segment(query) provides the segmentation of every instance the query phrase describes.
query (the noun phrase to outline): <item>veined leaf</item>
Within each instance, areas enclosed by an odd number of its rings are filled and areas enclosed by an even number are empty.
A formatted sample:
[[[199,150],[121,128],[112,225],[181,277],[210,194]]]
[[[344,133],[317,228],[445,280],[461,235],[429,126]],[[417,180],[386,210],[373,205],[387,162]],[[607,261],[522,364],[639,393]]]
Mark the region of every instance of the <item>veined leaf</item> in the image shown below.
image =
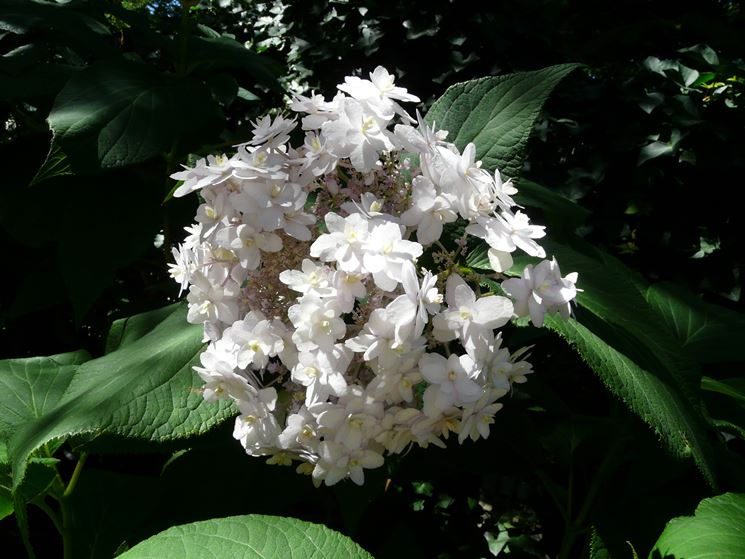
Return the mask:
[[[519,204],[534,208],[541,208],[550,221],[550,230],[554,236],[558,226],[573,231],[583,225],[590,214],[590,211],[546,187],[528,180],[521,179],[517,185],[518,191],[514,198]]]
[[[65,155],[55,143],[53,138],[49,152],[43,164],[31,181],[29,186],[33,186],[47,179],[58,176],[74,174],[70,164]]]
[[[639,365],[650,371],[657,371],[676,383],[691,403],[697,406],[701,372],[696,362],[690,359],[681,350],[680,345],[661,319],[648,304],[644,296],[649,284],[638,274],[611,255],[596,249],[585,243],[577,241],[577,247],[546,241],[544,245],[548,253],[556,257],[564,273],[575,271],[579,272],[578,286],[584,290],[577,298],[578,303],[604,321],[620,327],[633,336],[633,357]]]
[[[228,403],[210,404],[205,402],[198,390],[202,383],[192,369],[203,347],[201,326],[189,325],[185,319],[185,308],[182,304],[147,333],[102,357],[85,362],[67,375],[64,389],[57,390],[56,404],[43,407],[37,418],[16,425],[9,441],[8,450],[13,470],[13,486],[15,491],[23,479],[29,457],[36,449],[49,442],[62,440],[74,435],[109,435],[133,438],[140,440],[162,442],[201,434],[232,415],[232,408]],[[30,388],[29,395],[33,402],[39,397],[38,390],[47,390],[46,386],[40,384]],[[55,370],[50,367],[44,371],[51,376]]]
[[[650,287],[646,294],[647,301],[657,311],[685,349],[699,362],[706,363],[745,361],[745,348],[742,343],[745,332],[745,315],[703,301],[683,288],[670,283],[661,282]]]
[[[59,404],[80,366],[91,358],[85,350],[46,357],[38,357],[23,359],[0,360],[0,440],[7,440],[17,428],[45,416]]]
[[[289,518],[255,515],[246,515],[203,521],[171,528],[146,540],[118,557],[122,559],[195,559],[233,557],[247,559],[299,559],[303,558],[324,559],[372,559],[372,556],[347,537],[324,526]]]
[[[692,457],[707,480],[712,486],[716,485],[715,471],[711,461],[711,450],[704,423],[700,414],[675,385],[660,375],[641,366],[634,360],[608,343],[607,337],[602,338],[582,324],[572,319],[564,320],[547,316],[546,325],[557,332],[571,344],[599,377],[608,389],[644,420],[662,439],[674,454],[684,458]],[[617,336],[624,335],[616,330],[611,332]]]
[[[651,553],[649,558],[702,559],[740,559],[745,556],[745,494],[726,493],[721,495],[703,500],[696,509],[694,516],[675,518],[669,522],[660,536]]]
[[[454,143],[462,151],[470,141],[476,144],[476,158],[483,161],[483,167],[491,171],[498,169],[505,178],[515,178],[522,169],[525,147],[541,108],[550,93],[561,80],[580,65],[574,64],[562,64],[539,70],[478,79],[453,85],[435,102],[426,117],[427,122],[449,132],[448,140]]]
[[[213,126],[213,118],[217,118],[215,105],[207,89],[196,80],[172,77],[157,73],[143,64],[131,63],[93,65],[73,76],[58,95],[48,118],[57,144],[73,164],[85,169],[119,167],[141,162],[170,149],[176,140],[205,131]]]

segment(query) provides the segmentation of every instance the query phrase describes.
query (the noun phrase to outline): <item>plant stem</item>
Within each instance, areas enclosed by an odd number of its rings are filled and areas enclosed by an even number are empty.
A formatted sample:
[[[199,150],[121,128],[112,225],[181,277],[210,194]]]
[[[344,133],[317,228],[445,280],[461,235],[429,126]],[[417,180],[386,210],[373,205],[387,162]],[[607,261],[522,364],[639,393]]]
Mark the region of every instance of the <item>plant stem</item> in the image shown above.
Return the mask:
[[[66,488],[63,493],[62,498],[64,499],[68,498],[73,491],[76,485],[84,465],[87,458],[87,453],[82,452],[79,458],[75,468]]]
[[[61,529],[59,525],[59,519],[55,524],[62,535],[63,543],[63,559],[72,559],[73,555],[71,523],[72,523],[72,513],[69,503],[69,499],[75,488],[78,481],[87,457],[87,453],[83,452],[80,456],[70,479],[66,486],[61,477],[57,476],[55,492],[50,493],[59,503],[61,518]],[[50,515],[50,518],[55,518]]]
[[[63,536],[63,531],[62,524],[58,515],[43,499],[39,499],[31,502],[36,506],[44,512],[45,512],[54,525],[59,534]]]
[[[568,521],[558,558],[563,559],[570,557],[571,552],[577,537],[587,530],[583,525],[590,511],[600,487],[604,484],[609,475],[616,469],[621,462],[621,456],[619,456],[623,451],[623,439],[616,438],[606,454],[594,477],[583,502],[576,517],[573,521]],[[570,473],[570,484],[569,507],[571,504],[572,478]],[[567,518],[571,518],[571,510],[569,508]]]
[[[14,515],[20,532],[23,544],[29,559],[35,559],[35,554],[30,540],[27,514],[26,507],[26,503],[17,494],[13,498]]]

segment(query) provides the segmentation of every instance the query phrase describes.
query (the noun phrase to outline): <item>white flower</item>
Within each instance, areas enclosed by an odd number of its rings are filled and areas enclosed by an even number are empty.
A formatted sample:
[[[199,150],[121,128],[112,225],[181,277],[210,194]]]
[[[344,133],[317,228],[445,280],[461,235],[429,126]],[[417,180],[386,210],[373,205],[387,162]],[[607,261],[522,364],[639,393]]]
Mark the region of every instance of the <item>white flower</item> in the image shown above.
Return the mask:
[[[211,343],[208,347],[199,357],[203,367],[193,367],[205,383],[202,389],[205,401],[213,401],[231,398],[237,400],[250,398],[255,391],[246,377],[235,372],[237,365],[235,354],[227,348],[231,345],[221,340]]]
[[[430,384],[424,392],[424,413],[429,417],[435,417],[453,405],[461,405],[477,401],[483,393],[483,387],[473,380],[479,373],[477,365],[469,355],[451,355],[448,359],[438,354],[424,354],[419,361],[419,369],[425,380]]]
[[[357,386],[352,386],[345,398],[341,398],[338,404],[322,404],[317,407],[320,411],[317,416],[317,421],[321,432],[327,440],[332,440],[351,450],[360,449],[380,431],[380,420],[383,416],[383,404],[364,392]]]
[[[211,155],[206,158],[199,159],[194,168],[184,167],[184,171],[173,173],[170,177],[176,180],[184,181],[173,193],[173,197],[181,197],[189,193],[203,188],[209,185],[222,183],[230,178],[232,169],[231,160],[224,155],[215,156]]]
[[[336,87],[354,98],[365,102],[378,118],[388,121],[397,113],[404,117],[407,121],[413,121],[394,99],[406,102],[420,102],[419,98],[408,93],[406,89],[394,85],[395,77],[388,72],[384,67],[378,66],[370,74],[370,80],[366,80],[355,77],[345,77],[345,83]]]
[[[368,235],[369,221],[360,214],[355,213],[343,218],[333,212],[328,212],[325,217],[325,221],[328,233],[320,235],[310,247],[310,255],[327,262],[337,262],[339,269],[349,273],[358,273],[363,271],[362,265],[363,247]]]
[[[545,227],[530,225],[528,216],[519,211],[514,216],[504,211],[493,217],[482,216],[477,218],[477,223],[469,225],[466,229],[468,233],[486,240],[490,247],[503,252],[514,252],[518,247],[529,255],[541,258],[545,257],[545,250],[533,240],[545,237]]]
[[[282,241],[275,233],[263,233],[259,232],[251,226],[243,224],[234,228],[230,227],[222,229],[217,235],[218,242],[230,249],[234,252],[242,267],[248,270],[254,270],[259,267],[261,260],[261,251],[268,252],[279,252],[282,248]]]
[[[279,446],[279,436],[282,430],[279,426],[275,417],[272,413],[276,404],[277,395],[275,388],[266,388],[257,392],[256,396],[249,400],[238,402],[241,414],[236,418],[233,437],[239,440],[248,453],[255,456],[271,453]]]
[[[480,167],[481,161],[475,161],[475,147],[474,143],[468,143],[462,154],[440,147],[436,150],[439,157],[442,161],[442,168],[439,180],[439,185],[443,192],[453,197],[459,212],[464,219],[470,219],[482,211],[481,207],[485,202],[488,210],[492,208],[493,179],[489,173]]]
[[[415,267],[412,263],[408,262],[402,267],[402,282],[406,293],[393,300],[386,308],[389,319],[395,324],[395,338],[398,343],[403,343],[412,336],[419,336],[423,333],[424,327],[428,320],[428,314],[434,314],[438,312],[442,298],[436,287],[437,277],[426,270],[420,286]]]
[[[318,486],[322,481],[328,486],[334,485],[344,478],[349,477],[358,485],[362,485],[364,481],[364,474],[363,469],[372,469],[382,466],[384,462],[382,455],[372,450],[362,448],[352,451],[340,444],[330,441],[323,441],[320,446],[319,458],[312,473],[314,482]]]
[[[459,337],[467,351],[475,344],[489,335],[491,331],[502,326],[508,322],[513,313],[513,306],[508,298],[493,295],[477,299],[475,294],[462,277],[456,274],[451,274],[447,279],[446,295],[447,309],[433,318],[434,334],[435,338],[441,341],[447,341]]]
[[[204,381],[202,393],[207,401],[231,399],[240,411],[233,433],[251,456],[269,455],[269,464],[301,462],[296,471],[312,475],[314,483],[332,485],[347,477],[362,485],[365,469],[383,465],[383,452],[404,453],[411,445],[444,447],[449,434],[458,433],[458,440],[486,438],[501,404],[496,401],[528,377],[533,367],[524,358],[529,347],[510,353],[495,330],[517,313],[541,324],[547,311],[567,316],[576,293],[576,273],[562,278],[555,260],[526,268],[522,278],[503,281],[502,287],[515,301],[495,295],[481,296],[459,274],[467,235],[455,239],[461,250],[451,251],[437,243],[446,225],[462,217],[467,233],[487,240],[489,265],[499,273],[512,267],[512,254],[518,247],[531,255],[545,254],[536,241],[544,236],[544,227],[531,225],[525,213],[513,212],[515,187],[481,168],[472,142],[462,150],[445,141],[447,133],[425,123],[417,110],[418,127],[398,102],[419,101],[379,66],[365,79],[349,76],[330,103],[320,95],[294,97],[291,106],[300,117],[267,116],[255,121],[252,140],[239,145],[233,158],[210,156],[172,176],[183,181],[175,195],[199,190],[203,201],[182,245],[173,249],[172,277],[188,292],[188,321],[202,324],[208,346],[195,370]],[[299,119],[305,132],[305,144],[292,146],[289,135]],[[417,271],[421,257],[438,269]],[[443,296],[438,289],[438,274],[448,277]],[[419,154],[418,164],[400,150]]]
[[[437,194],[434,184],[427,177],[419,176],[413,180],[412,201],[411,207],[401,215],[401,222],[406,225],[416,227],[418,242],[425,246],[429,245],[439,239],[442,233],[444,223],[450,223],[456,220],[457,216],[456,212],[451,208],[452,204],[446,197]]]
[[[288,449],[293,449],[297,447],[315,450],[319,442],[318,435],[318,427],[314,417],[310,412],[306,406],[302,406],[297,412],[288,416],[287,421],[287,425],[283,432],[278,437],[281,448]]]
[[[502,282],[502,289],[515,300],[515,313],[519,316],[525,316],[530,315],[532,323],[538,327],[542,326],[545,314],[557,312],[564,318],[568,318],[571,312],[571,301],[576,298],[577,290],[575,284],[579,276],[575,271],[562,278],[558,263],[553,259],[544,260],[534,267],[530,265],[525,267],[521,278],[513,278]]]
[[[172,253],[175,262],[169,265],[169,275],[175,280],[180,284],[179,297],[184,289],[189,285],[192,275],[197,269],[195,261],[195,255],[192,249],[186,248],[183,244],[172,248]]]
[[[322,95],[312,94],[309,98],[299,94],[294,97],[290,107],[294,111],[306,113],[309,115],[302,118],[302,130],[315,130],[320,129],[323,123],[338,118],[338,107],[344,95],[339,93],[332,102],[326,102]]]
[[[392,135],[385,128],[376,115],[365,112],[363,105],[354,99],[346,98],[341,106],[338,120],[328,121],[323,124],[322,132],[327,139],[327,147],[328,151],[339,157],[349,157],[353,165],[358,171],[367,172],[373,169],[379,158],[379,152],[392,150],[395,146],[391,140]]]
[[[326,148],[326,138],[315,132],[307,132],[305,139],[305,150],[304,158],[299,161],[302,166],[301,172],[305,172],[309,171],[314,177],[318,177],[334,170],[338,162],[338,157],[330,153]]]
[[[292,370],[291,376],[292,380],[306,387],[306,401],[309,406],[319,402],[323,402],[329,395],[340,396],[344,395],[347,387],[347,383],[343,375],[349,365],[352,356],[350,350],[341,344],[337,344],[327,351],[321,350],[299,352],[298,363]]]
[[[220,321],[230,325],[238,319],[238,307],[235,299],[239,290],[239,286],[233,282],[228,281],[225,285],[216,286],[211,284],[201,272],[195,272],[192,277],[192,282],[187,299],[189,307],[187,319],[190,323],[195,324]]]
[[[480,438],[488,439],[490,428],[494,421],[494,416],[504,405],[495,401],[503,395],[497,391],[486,391],[477,402],[469,404],[464,407],[463,415],[458,440],[462,444],[466,438],[471,438],[474,442]]]
[[[302,260],[302,271],[294,270],[286,270],[280,273],[279,277],[280,281],[292,289],[303,294],[311,291],[321,297],[334,296],[335,290],[331,283],[331,276],[332,270],[326,266],[317,264],[308,258]]]
[[[363,262],[365,270],[373,274],[373,278],[377,286],[385,291],[393,291],[399,283],[403,281],[403,268],[405,264],[414,262],[423,252],[422,246],[418,243],[402,239],[402,226],[389,222],[383,222],[374,226],[367,238],[363,248],[364,250]]]
[[[340,312],[336,302],[332,299],[323,300],[313,293],[307,293],[298,300],[298,304],[291,306],[288,311],[288,316],[295,328],[292,338],[300,351],[313,350],[320,348],[328,350],[332,348],[336,340],[342,338],[346,331],[346,326],[343,320],[339,318]]]
[[[405,150],[417,153],[424,154],[432,152],[436,146],[442,144],[448,135],[448,131],[436,130],[434,126],[430,127],[424,121],[418,109],[416,113],[418,124],[418,128],[408,125],[399,124],[395,126],[394,132],[398,140]]]
[[[257,145],[264,144],[268,146],[275,147],[285,143],[289,140],[289,134],[295,128],[296,122],[294,119],[286,119],[281,115],[277,115],[273,122],[269,114],[253,123],[254,127],[253,132],[253,138],[249,143],[252,145]]]
[[[363,298],[367,295],[367,291],[363,281],[363,275],[354,273],[348,273],[338,269],[332,276],[332,285],[336,292],[336,299],[340,309],[344,313],[350,312],[354,309],[355,300],[359,298]]]
[[[242,321],[238,321],[225,331],[224,338],[234,343],[237,347],[237,363],[240,368],[245,368],[250,365],[257,369],[264,369],[268,364],[269,358],[275,356],[284,349],[284,340],[275,330],[275,325],[270,321],[259,311],[250,311]]]

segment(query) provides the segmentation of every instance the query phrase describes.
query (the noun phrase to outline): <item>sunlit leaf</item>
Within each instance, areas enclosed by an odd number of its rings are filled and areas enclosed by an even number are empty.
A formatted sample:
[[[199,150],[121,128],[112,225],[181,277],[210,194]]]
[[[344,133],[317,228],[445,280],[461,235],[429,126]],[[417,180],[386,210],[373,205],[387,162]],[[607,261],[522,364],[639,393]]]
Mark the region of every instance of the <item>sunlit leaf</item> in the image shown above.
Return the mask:
[[[137,545],[118,557],[122,559],[201,559],[235,557],[246,559],[299,559],[303,558],[324,559],[372,559],[372,556],[347,537],[323,526],[289,518],[254,515],[246,515],[203,521],[171,528]]]

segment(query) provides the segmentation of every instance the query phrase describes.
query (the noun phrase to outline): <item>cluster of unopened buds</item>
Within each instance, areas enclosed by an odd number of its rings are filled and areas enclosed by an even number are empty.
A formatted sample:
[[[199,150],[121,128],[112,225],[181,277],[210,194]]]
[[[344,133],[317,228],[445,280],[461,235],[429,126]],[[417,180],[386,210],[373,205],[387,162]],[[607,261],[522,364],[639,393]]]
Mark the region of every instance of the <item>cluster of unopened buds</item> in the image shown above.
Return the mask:
[[[270,463],[288,465],[299,461],[298,471],[311,474],[315,483],[331,485],[347,477],[362,485],[365,469],[381,467],[385,453],[400,453],[413,444],[442,446],[451,431],[459,440],[486,438],[504,397],[532,371],[523,349],[510,353],[497,330],[515,317],[528,316],[539,327],[546,313],[570,314],[570,303],[576,294],[576,273],[562,277],[555,259],[525,267],[521,278],[503,279],[516,248],[541,259],[547,256],[536,240],[544,237],[544,227],[532,225],[513,200],[514,185],[481,168],[472,143],[461,152],[446,140],[447,133],[410,117],[398,102],[419,102],[381,66],[367,80],[348,76],[331,102],[318,95],[295,98],[290,108],[299,114],[305,144],[293,148],[289,136],[297,127],[297,118],[265,117],[256,122],[252,140],[237,147],[235,156],[210,156],[171,176],[180,181],[175,197],[198,191],[203,201],[183,243],[175,249],[171,274],[188,292],[188,321],[203,325],[207,347],[196,370],[205,383],[203,393],[205,400],[232,399],[239,411],[233,434],[251,456],[268,456]],[[489,281],[463,264],[468,248],[481,242],[488,243]],[[508,296],[481,292],[479,284],[497,286]]]

